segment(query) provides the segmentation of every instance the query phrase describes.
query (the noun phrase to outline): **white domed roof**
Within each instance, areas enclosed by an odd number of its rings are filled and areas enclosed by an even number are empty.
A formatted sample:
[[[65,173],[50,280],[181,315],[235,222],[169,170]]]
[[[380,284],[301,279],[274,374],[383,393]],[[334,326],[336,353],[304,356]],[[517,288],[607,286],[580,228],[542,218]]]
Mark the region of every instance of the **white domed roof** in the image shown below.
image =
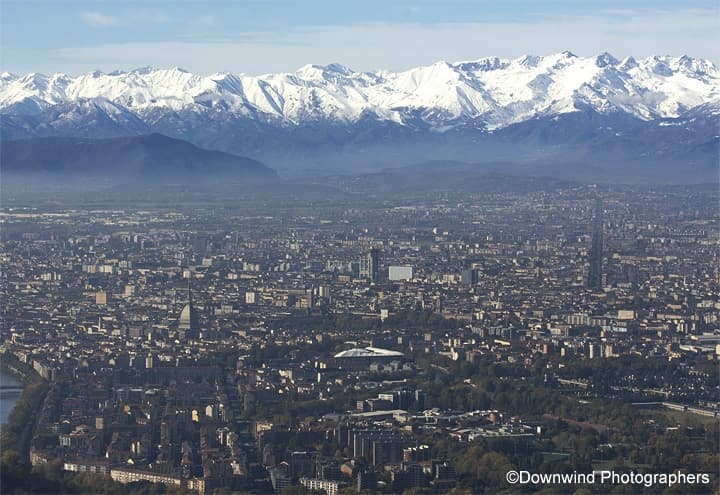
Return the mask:
[[[333,357],[338,358],[358,358],[381,357],[402,357],[405,355],[400,352],[380,348],[370,347],[363,348],[355,348],[340,352]]]

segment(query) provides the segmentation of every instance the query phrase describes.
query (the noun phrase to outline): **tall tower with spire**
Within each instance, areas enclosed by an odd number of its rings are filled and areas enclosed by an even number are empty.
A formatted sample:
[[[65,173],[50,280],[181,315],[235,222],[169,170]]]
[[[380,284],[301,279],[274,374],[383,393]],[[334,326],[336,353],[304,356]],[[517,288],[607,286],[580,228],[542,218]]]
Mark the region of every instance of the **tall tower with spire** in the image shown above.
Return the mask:
[[[199,331],[199,324],[197,314],[192,303],[191,280],[191,273],[190,271],[188,277],[187,298],[187,302],[180,314],[178,330],[180,339],[196,338]]]

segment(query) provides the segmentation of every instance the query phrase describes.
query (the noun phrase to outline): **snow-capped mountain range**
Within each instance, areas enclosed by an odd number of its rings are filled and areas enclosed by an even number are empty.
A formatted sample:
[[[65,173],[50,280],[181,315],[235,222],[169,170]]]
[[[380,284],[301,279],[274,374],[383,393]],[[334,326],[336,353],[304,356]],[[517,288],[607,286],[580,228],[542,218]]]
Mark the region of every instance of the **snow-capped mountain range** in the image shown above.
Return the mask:
[[[0,112],[13,115],[37,115],[61,105],[91,103],[111,118],[131,125],[134,117],[151,126],[157,112],[176,112],[186,109],[215,110],[261,121],[294,126],[321,121],[352,123],[368,117],[400,124],[414,123],[418,117],[439,132],[465,119],[479,120],[490,129],[500,128],[538,116],[561,114],[589,108],[601,113],[622,112],[644,120],[677,116],[704,103],[720,101],[720,70],[710,61],[686,57],[656,57],[618,60],[608,53],[586,58],[564,52],[548,56],[526,56],[513,60],[490,58],[454,63],[441,62],[396,73],[387,71],[357,72],[338,64],[323,66],[307,65],[294,73],[270,74],[257,77],[224,73],[201,76],[179,69],[155,70],[148,68],[106,74],[98,72],[79,76],[30,74],[22,76],[4,73],[0,77]]]
[[[526,142],[530,136],[536,143],[592,142],[596,148],[606,150],[609,140],[645,140],[633,152],[646,157],[657,140],[665,141],[664,157],[681,155],[683,150],[667,150],[667,143],[676,141],[689,149],[713,151],[717,144],[717,126],[712,125],[720,114],[720,69],[709,60],[687,57],[654,56],[638,60],[631,57],[619,60],[606,52],[594,57],[580,57],[568,52],[544,56],[525,56],[512,60],[493,57],[458,63],[441,62],[400,72],[357,72],[336,63],[326,66],[307,65],[295,72],[252,76],[221,73],[201,77],[181,69],[141,68],[127,72],[91,73],[80,76],[0,73],[0,111],[3,139],[61,136],[101,138],[158,133],[190,141],[197,145],[267,160],[285,152],[293,158],[332,146],[337,148],[362,143],[411,146],[441,143],[450,151],[459,150],[452,136],[462,136],[463,149],[472,155],[474,143],[502,135],[506,141]],[[456,153],[452,158],[466,159]]]

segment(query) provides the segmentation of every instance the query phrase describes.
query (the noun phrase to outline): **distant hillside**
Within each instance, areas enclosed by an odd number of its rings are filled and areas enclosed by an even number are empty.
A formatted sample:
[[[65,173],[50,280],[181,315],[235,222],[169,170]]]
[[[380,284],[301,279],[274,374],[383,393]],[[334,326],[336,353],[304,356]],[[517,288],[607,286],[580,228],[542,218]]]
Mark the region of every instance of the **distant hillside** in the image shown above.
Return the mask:
[[[255,160],[223,152],[203,149],[184,141],[157,134],[139,136],[103,139],[87,139],[56,137],[3,141],[0,156],[0,169],[5,176],[42,175],[62,179],[76,176],[97,177],[112,179],[161,181],[170,182],[192,179],[225,177],[260,178],[271,178],[276,175],[275,171]]]

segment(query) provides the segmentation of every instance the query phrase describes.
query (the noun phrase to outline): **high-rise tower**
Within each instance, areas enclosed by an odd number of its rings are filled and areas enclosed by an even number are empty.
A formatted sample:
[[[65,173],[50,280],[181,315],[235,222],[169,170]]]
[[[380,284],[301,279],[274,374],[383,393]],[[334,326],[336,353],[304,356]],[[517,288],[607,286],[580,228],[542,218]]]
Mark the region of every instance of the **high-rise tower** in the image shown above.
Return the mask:
[[[587,283],[588,288],[598,290],[602,289],[602,271],[603,249],[603,207],[601,198],[597,198],[596,200],[592,239],[592,245],[589,254],[589,267]]]
[[[365,258],[361,259],[359,276],[370,279],[371,283],[377,283],[380,278],[380,250],[376,248],[372,248],[366,256]]]

